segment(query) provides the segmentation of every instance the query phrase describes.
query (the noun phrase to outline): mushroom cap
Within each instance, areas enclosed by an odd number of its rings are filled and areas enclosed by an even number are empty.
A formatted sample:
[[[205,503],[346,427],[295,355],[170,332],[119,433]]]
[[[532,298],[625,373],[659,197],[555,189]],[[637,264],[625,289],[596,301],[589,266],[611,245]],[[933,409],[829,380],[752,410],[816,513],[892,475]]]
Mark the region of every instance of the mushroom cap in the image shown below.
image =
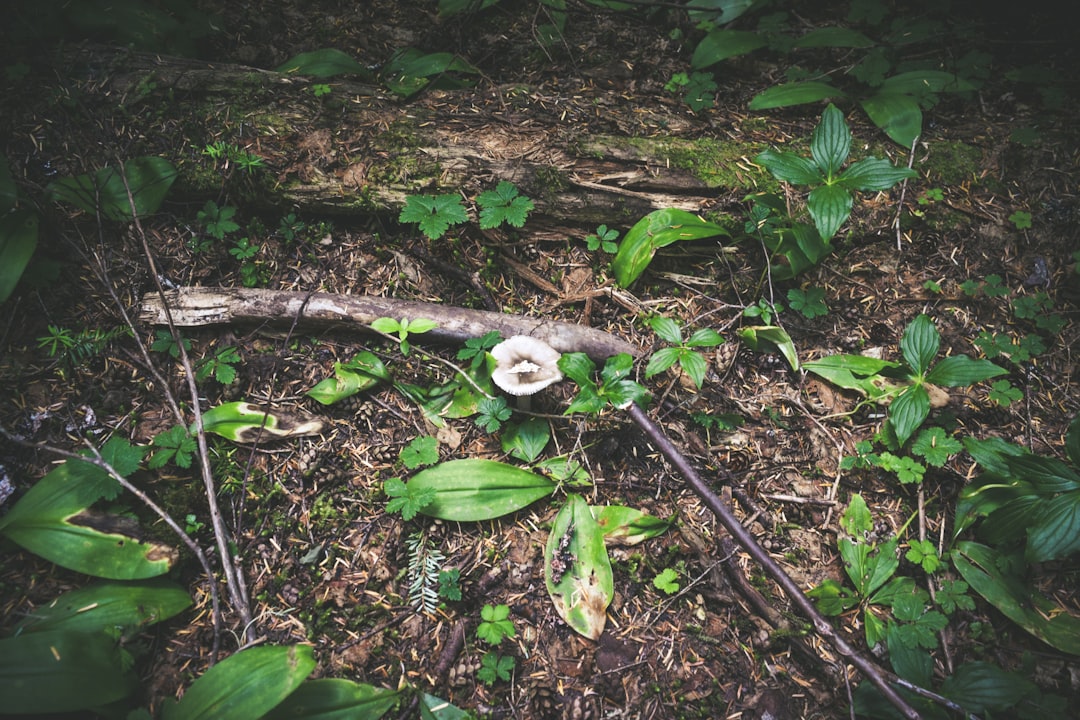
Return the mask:
[[[511,395],[520,396],[531,395],[564,378],[556,363],[562,355],[544,341],[528,336],[512,336],[492,348],[490,352],[498,364],[492,374],[492,380],[500,388]]]

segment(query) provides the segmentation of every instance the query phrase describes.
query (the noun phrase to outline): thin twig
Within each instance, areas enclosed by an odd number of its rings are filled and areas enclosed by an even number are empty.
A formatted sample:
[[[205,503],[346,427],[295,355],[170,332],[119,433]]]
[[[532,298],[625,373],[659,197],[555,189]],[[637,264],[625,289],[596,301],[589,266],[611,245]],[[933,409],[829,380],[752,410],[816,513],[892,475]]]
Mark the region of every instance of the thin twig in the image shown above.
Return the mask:
[[[743,548],[784,591],[792,602],[813,625],[816,632],[864,675],[903,716],[912,720],[918,720],[921,716],[889,683],[882,669],[865,657],[835,630],[829,622],[816,608],[790,576],[772,558],[740,522],[729,507],[711,490],[688,461],[640,406],[631,403],[626,412],[665,457],[683,476],[689,486],[710,509],[729,533]]]
[[[902,181],[901,190],[896,216],[893,223],[896,230],[897,252],[902,251],[902,237],[901,220],[908,182],[908,177]],[[908,166],[909,171],[913,168],[913,164],[916,146],[919,136],[916,136],[913,140],[909,155]]]

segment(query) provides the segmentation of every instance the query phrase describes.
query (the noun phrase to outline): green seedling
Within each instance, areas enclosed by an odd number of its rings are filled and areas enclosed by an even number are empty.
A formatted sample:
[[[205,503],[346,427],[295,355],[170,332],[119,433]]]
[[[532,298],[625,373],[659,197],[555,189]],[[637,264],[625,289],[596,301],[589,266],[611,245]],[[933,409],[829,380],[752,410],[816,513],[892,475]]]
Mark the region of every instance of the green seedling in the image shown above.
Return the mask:
[[[477,671],[477,678],[489,686],[500,680],[507,682],[511,680],[512,673],[516,665],[515,659],[511,656],[503,656],[494,652],[487,652],[481,658],[481,666]]]
[[[680,587],[678,582],[679,574],[675,569],[668,567],[655,576],[652,582],[655,587],[669,596],[679,591]]]
[[[410,470],[425,466],[436,464],[439,460],[438,441],[434,436],[421,436],[414,439],[400,451],[399,458],[403,465]]]
[[[237,371],[235,367],[241,360],[238,350],[233,345],[218,350],[212,355],[201,360],[196,367],[196,380],[200,382],[212,376],[220,383],[224,385],[232,384],[236,379]]]
[[[503,423],[510,419],[512,412],[503,396],[498,396],[493,398],[480,398],[477,404],[477,414],[474,420],[475,424],[489,434],[496,432],[501,428]]]
[[[787,297],[790,308],[798,312],[808,319],[824,316],[828,314],[828,308],[824,299],[824,289],[817,287],[809,287],[804,290],[800,288],[792,288],[788,290]]]
[[[422,334],[438,327],[437,323],[431,320],[422,318],[411,320],[404,318],[398,321],[392,318],[385,317],[377,319],[371,324],[371,328],[380,333],[387,335],[397,335],[399,342],[399,348],[403,356],[408,356],[411,348],[408,338],[412,335]]]
[[[657,250],[677,242],[703,239],[730,235],[726,229],[683,210],[665,209],[651,212],[639,221],[628,231],[619,247],[611,265],[616,280],[620,287],[628,287],[642,274],[651,262]]]
[[[177,425],[167,431],[158,434],[151,441],[151,445],[157,449],[148,462],[148,468],[153,469],[160,469],[171,461],[179,468],[186,469],[191,467],[193,455],[197,448],[197,444],[195,439],[184,425]]]
[[[412,519],[435,500],[436,488],[404,483],[400,478],[394,477],[386,480],[383,486],[384,493],[390,498],[386,506],[387,512],[400,513],[403,520],[408,521]]]
[[[509,619],[510,613],[510,607],[504,604],[494,605],[487,604],[481,609],[481,621],[476,629],[476,637],[481,641],[493,646],[499,646],[505,638],[516,638],[516,630],[513,621]]]
[[[724,339],[716,331],[706,328],[699,329],[684,341],[682,330],[677,322],[667,317],[655,316],[646,322],[659,337],[674,346],[657,350],[650,358],[645,371],[646,380],[667,370],[677,364],[695,384],[698,389],[702,387],[708,363],[697,348],[713,348],[723,343]]]
[[[779,303],[773,303],[761,297],[756,304],[748,306],[743,310],[742,316],[753,319],[758,319],[766,325],[771,325],[773,320],[774,316],[783,312],[784,306]]]
[[[1017,210],[1011,214],[1008,219],[1014,224],[1015,228],[1019,230],[1028,229],[1032,227],[1032,216],[1029,212]]]
[[[479,224],[481,229],[495,229],[504,223],[516,228],[522,228],[529,214],[535,206],[532,200],[519,194],[519,190],[512,182],[500,181],[494,190],[484,191],[477,196],[476,203],[480,207]]]
[[[591,233],[585,237],[587,249],[592,252],[600,250],[610,254],[614,254],[618,252],[618,245],[617,240],[619,236],[618,231],[605,225],[599,225],[595,233]]]
[[[197,220],[205,229],[207,233],[219,240],[223,240],[226,235],[236,231],[240,227],[233,219],[237,211],[237,207],[231,206],[220,207],[213,201],[209,199],[197,214]]]
[[[468,216],[460,196],[455,194],[437,195],[408,195],[398,217],[399,222],[416,224],[422,233],[432,240],[436,240],[442,237],[452,225],[460,224],[468,221]]]
[[[711,73],[695,72],[690,74],[679,72],[674,74],[665,86],[665,90],[675,94],[679,94],[690,109],[695,112],[713,107],[715,103],[715,94],[718,87]]]
[[[151,351],[168,353],[172,358],[177,359],[180,353],[179,348],[172,333],[166,329],[159,329],[155,331],[155,339],[151,346]],[[186,352],[191,350],[191,344],[189,340],[182,338],[180,339]]]
[[[574,381],[578,387],[578,392],[564,414],[579,412],[594,414],[598,413],[609,404],[619,409],[627,408],[631,403],[643,400],[647,395],[646,389],[628,377],[633,369],[633,358],[628,354],[621,354],[608,358],[600,375],[602,380],[598,385],[594,380],[595,365],[589,357],[583,353],[566,353],[561,356],[558,362],[559,368],[566,377]]]
[[[452,568],[448,570],[440,570],[438,577],[438,596],[445,600],[453,602],[462,600],[462,591],[460,583],[460,570],[456,568]]]

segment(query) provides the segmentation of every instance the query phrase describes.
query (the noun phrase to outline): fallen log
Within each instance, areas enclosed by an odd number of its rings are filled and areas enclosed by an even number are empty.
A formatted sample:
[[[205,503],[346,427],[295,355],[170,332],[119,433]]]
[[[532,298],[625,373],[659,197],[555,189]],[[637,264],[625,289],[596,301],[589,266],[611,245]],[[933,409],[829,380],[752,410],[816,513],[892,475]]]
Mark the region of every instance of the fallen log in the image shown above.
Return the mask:
[[[417,319],[424,318],[436,322],[438,326],[424,335],[425,339],[459,344],[470,338],[479,337],[491,331],[497,331],[504,337],[524,335],[541,339],[561,353],[583,352],[599,362],[623,352],[635,356],[640,352],[635,346],[609,333],[582,325],[540,318],[468,309],[453,306],[383,297],[260,289],[209,287],[183,287],[163,294],[151,293],[143,298],[140,317],[142,321],[157,325],[168,325],[167,307],[174,324],[181,327],[233,324],[291,326],[295,321],[297,329],[340,328],[372,332],[368,326],[380,317]]]

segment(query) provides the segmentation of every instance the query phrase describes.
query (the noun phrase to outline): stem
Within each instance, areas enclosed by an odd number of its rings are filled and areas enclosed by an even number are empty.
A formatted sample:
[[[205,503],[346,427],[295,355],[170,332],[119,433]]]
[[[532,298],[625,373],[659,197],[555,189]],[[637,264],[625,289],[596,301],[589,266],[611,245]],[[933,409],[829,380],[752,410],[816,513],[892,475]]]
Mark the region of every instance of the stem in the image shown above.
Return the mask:
[[[634,402],[627,409],[631,418],[665,457],[683,476],[689,486],[715,515],[728,532],[743,548],[783,590],[790,600],[813,625],[818,635],[827,642],[875,685],[885,698],[907,718],[918,720],[921,716],[888,682],[882,669],[865,657],[838,634],[827,619],[821,614],[789,575],[772,558],[740,522],[729,507],[713,492],[656,423]]]

